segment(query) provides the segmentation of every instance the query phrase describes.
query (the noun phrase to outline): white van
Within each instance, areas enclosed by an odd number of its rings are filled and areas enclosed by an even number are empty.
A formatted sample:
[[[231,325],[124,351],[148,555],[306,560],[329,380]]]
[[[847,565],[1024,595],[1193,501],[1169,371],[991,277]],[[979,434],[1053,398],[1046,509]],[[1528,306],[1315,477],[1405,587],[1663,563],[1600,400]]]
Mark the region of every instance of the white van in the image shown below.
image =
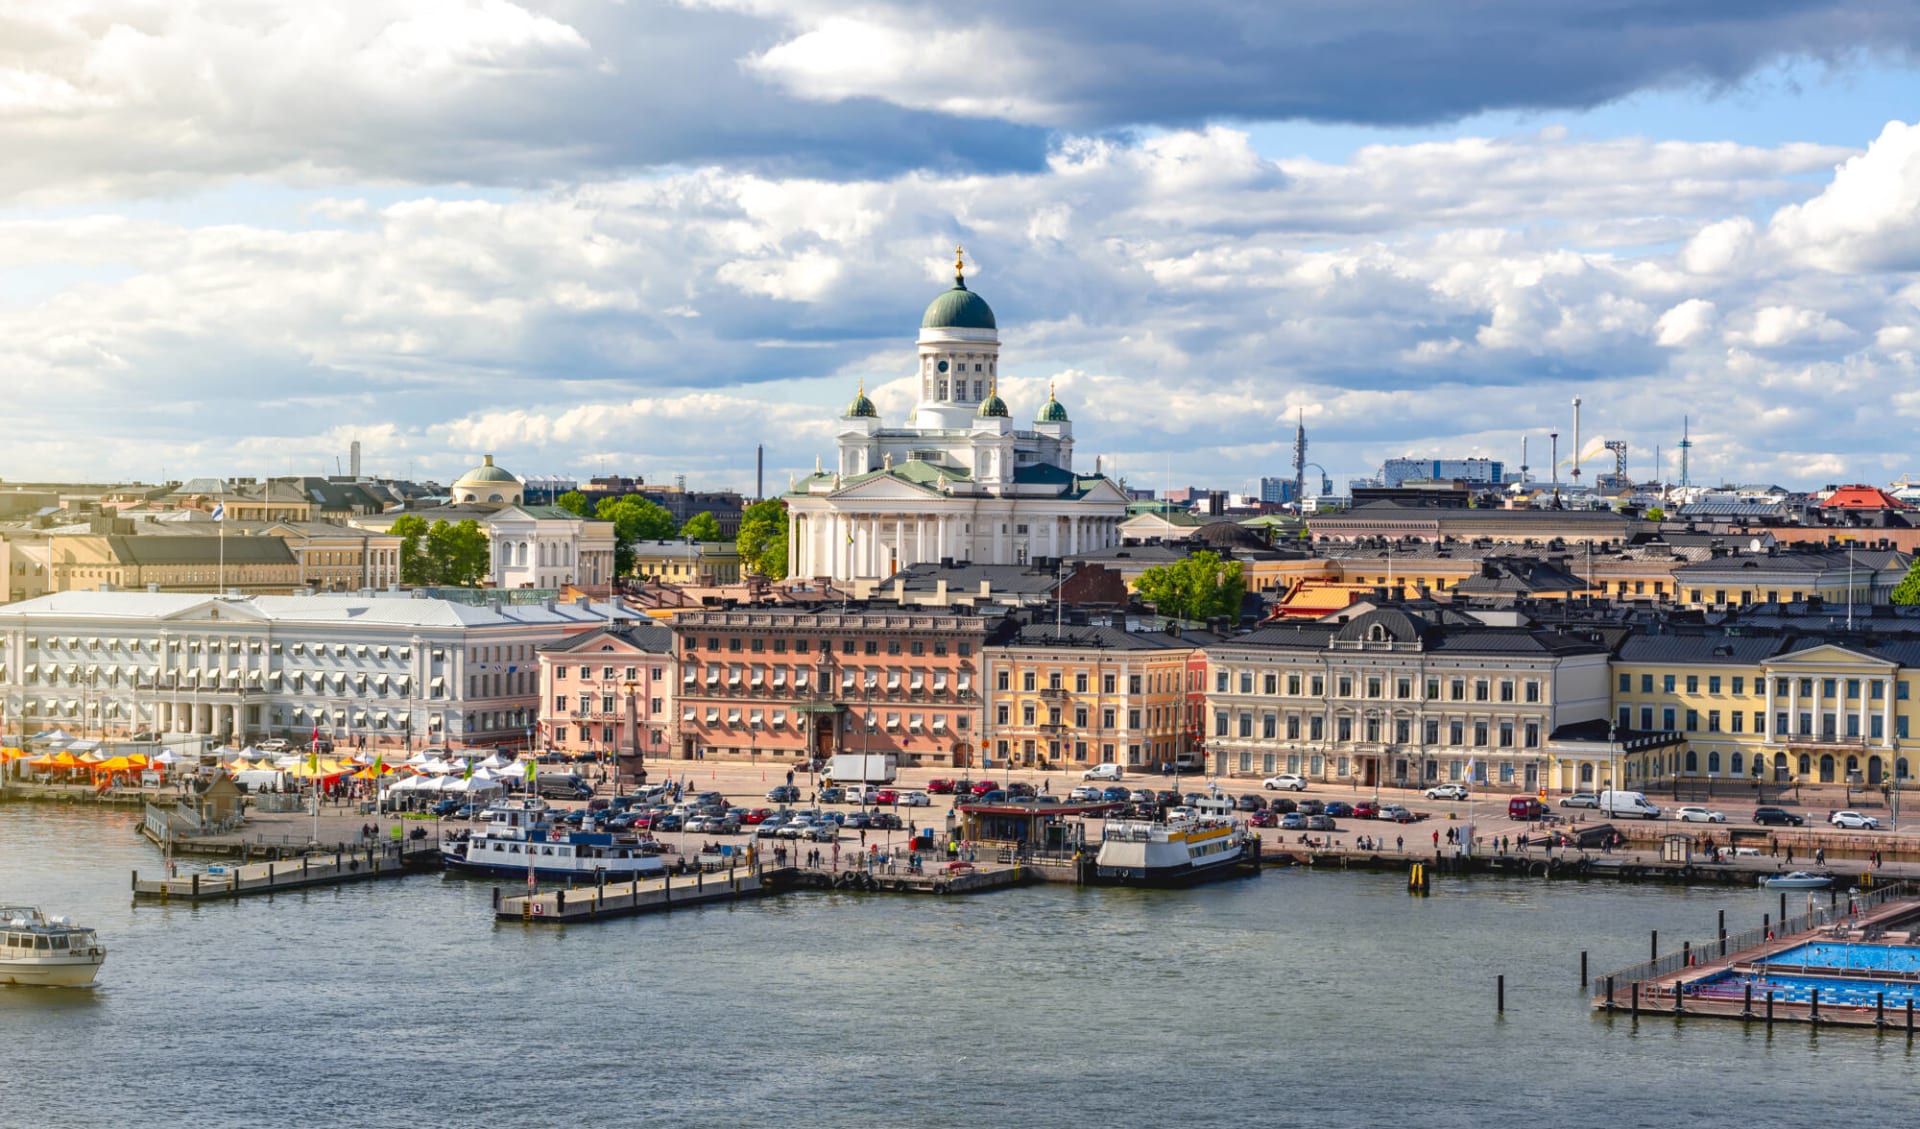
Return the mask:
[[[1113,762],[1104,762],[1095,765],[1082,773],[1082,780],[1119,781],[1123,779],[1124,771],[1122,766]]]
[[[1642,792],[1610,790],[1599,793],[1598,810],[1603,816],[1636,817],[1652,820],[1660,817],[1661,809],[1648,801]]]

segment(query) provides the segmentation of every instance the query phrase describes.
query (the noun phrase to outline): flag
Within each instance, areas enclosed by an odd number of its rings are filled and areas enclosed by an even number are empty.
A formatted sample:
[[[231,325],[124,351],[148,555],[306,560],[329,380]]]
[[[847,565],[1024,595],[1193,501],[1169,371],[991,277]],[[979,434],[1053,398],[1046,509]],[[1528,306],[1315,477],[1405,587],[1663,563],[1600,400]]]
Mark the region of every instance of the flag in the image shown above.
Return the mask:
[[[537,775],[537,759],[531,759],[527,762],[526,773],[526,780],[530,783],[535,783]]]
[[[855,534],[851,525],[849,525],[846,538],[848,544],[851,545],[855,543]]]
[[[1470,756],[1466,764],[1466,777],[1469,782],[1474,782],[1476,769],[1474,758]]]
[[[213,521],[220,522],[224,520],[224,504],[217,502],[211,512],[211,517]]]
[[[310,774],[317,776],[318,772],[318,768],[319,756],[317,748],[310,749],[309,764],[309,768]]]
[[[384,767],[384,753],[377,753],[373,766],[373,773],[377,777],[383,773]]]
[[[465,762],[465,768],[463,778],[465,780],[471,780],[474,772],[474,762],[472,758],[468,758]]]

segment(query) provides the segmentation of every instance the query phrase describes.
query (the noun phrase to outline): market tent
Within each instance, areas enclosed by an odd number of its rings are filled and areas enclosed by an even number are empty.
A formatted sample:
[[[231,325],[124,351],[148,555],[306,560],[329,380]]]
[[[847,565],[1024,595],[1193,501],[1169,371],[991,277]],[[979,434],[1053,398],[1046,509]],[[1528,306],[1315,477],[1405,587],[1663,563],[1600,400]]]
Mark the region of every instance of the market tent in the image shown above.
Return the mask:
[[[153,759],[152,763],[162,765],[170,765],[179,763],[179,759],[172,749],[166,749],[158,756]]]
[[[444,781],[441,792],[478,795],[504,792],[504,787],[498,780],[475,777],[466,779],[455,779]]]
[[[42,768],[74,769],[84,767],[84,763],[70,753],[63,750],[59,752],[45,755],[28,761],[29,767]]]

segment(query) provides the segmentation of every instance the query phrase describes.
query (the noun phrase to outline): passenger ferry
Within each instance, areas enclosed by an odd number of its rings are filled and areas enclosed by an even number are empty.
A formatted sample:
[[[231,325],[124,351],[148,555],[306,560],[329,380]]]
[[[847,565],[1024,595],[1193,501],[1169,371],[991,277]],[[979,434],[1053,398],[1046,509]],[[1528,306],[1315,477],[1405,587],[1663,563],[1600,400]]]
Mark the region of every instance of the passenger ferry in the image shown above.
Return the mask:
[[[523,878],[531,867],[536,879],[591,879],[602,873],[610,880],[625,881],[662,875],[667,868],[653,845],[609,833],[554,831],[549,806],[539,799],[525,798],[488,807],[481,815],[482,827],[442,842],[442,863],[451,870]]]
[[[65,917],[48,917],[33,907],[0,905],[0,982],[24,985],[78,987],[92,984],[107,952],[92,929],[75,926]]]
[[[1193,815],[1170,818],[1166,821],[1110,821],[1105,824],[1095,866],[1095,880],[1113,885],[1180,886],[1232,875],[1248,857],[1248,839],[1233,820],[1218,816]]]

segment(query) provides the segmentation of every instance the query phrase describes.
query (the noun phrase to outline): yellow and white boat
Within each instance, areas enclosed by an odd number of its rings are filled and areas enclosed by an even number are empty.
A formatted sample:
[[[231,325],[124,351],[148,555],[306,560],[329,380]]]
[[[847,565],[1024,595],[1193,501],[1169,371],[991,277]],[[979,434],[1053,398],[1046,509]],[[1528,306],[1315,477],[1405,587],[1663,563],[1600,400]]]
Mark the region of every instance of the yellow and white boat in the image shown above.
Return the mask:
[[[1095,880],[1105,883],[1126,885],[1177,886],[1233,875],[1248,856],[1247,836],[1233,819],[1217,816],[1195,815],[1173,817],[1163,822],[1119,820],[1106,822],[1095,864]]]

